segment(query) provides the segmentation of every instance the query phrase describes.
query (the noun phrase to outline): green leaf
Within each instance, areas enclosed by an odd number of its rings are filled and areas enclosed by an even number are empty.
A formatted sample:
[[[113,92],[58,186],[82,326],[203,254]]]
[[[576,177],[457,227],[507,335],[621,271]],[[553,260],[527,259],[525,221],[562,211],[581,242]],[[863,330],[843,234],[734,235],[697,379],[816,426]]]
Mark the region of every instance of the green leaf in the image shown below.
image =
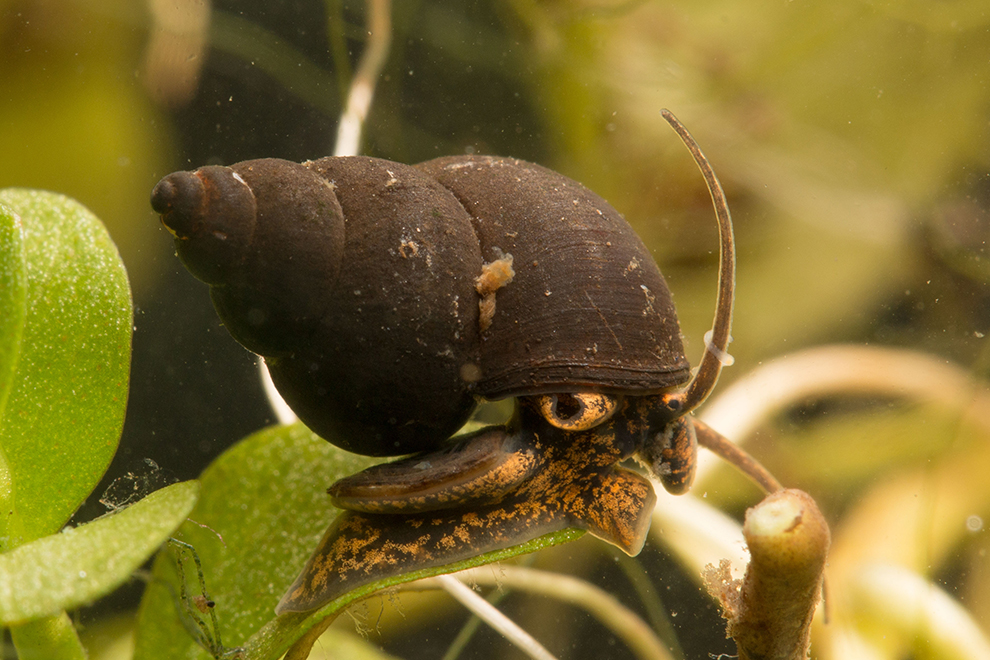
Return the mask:
[[[0,190],[0,203],[5,209],[0,220],[0,424],[0,501],[7,530],[0,529],[0,550],[53,533],[64,524],[98,482],[116,451],[126,404],[129,372],[132,307],[126,274],[115,247],[100,221],[77,202],[55,193],[18,189]]]
[[[229,646],[238,646],[274,616],[275,605],[306,562],[336,511],[330,504],[326,489],[331,482],[368,466],[374,460],[343,452],[321,439],[301,424],[269,428],[246,438],[224,453],[201,476],[201,501],[175,536],[194,547],[201,561],[210,598],[216,603],[214,610],[220,622],[221,640]],[[175,596],[180,588],[174,552],[164,552],[156,560],[154,570],[155,580],[146,591],[140,610],[135,658],[211,657],[204,651],[197,657],[195,643],[177,614]],[[199,587],[189,561],[185,569],[187,589],[195,594]],[[171,590],[162,585],[160,579],[175,585]]]
[[[11,640],[19,660],[87,660],[86,652],[67,613],[63,611],[58,614],[33,620],[22,625],[10,627]]]
[[[92,601],[110,592],[129,578],[171,534],[189,514],[197,500],[198,482],[190,481],[173,485],[155,492],[134,505],[87,524],[30,542],[0,556],[0,624],[11,625],[57,613]]]
[[[24,253],[23,227],[19,217],[0,203],[0,419],[4,418],[3,413],[13,380],[26,312],[27,276]]]
[[[23,227],[19,217],[0,203],[0,420],[3,419],[5,407],[12,387],[26,313],[27,285],[27,273],[24,254]],[[5,453],[0,443],[0,512],[12,512],[14,508],[13,476]],[[0,551],[14,544],[25,535],[18,516],[0,514]]]
[[[442,566],[436,566],[385,577],[372,583],[364,584],[317,610],[305,613],[289,612],[274,618],[244,644],[245,660],[276,659],[307,631],[325,618],[343,610],[346,606],[379,590],[417,580],[458,571],[508,559],[574,540],[584,535],[586,531],[572,528],[548,534],[515,546],[490,552]]]
[[[246,438],[220,456],[201,476],[202,496],[188,521],[175,536],[194,547],[201,561],[210,597],[216,604],[214,610],[220,622],[221,640],[229,646],[240,644],[274,615],[275,605],[308,558],[335,512],[325,491],[333,481],[366,467],[372,460],[343,452],[299,424],[267,429]],[[146,591],[139,616],[135,658],[157,658],[196,657],[196,644],[180,620],[175,597],[180,589],[175,553],[163,552],[154,563],[155,580]],[[195,593],[199,585],[188,561],[185,572],[187,590]],[[175,587],[166,589],[159,580],[166,580]],[[211,657],[203,650],[200,657]]]
[[[207,596],[214,602],[219,631],[207,624],[205,644],[213,646],[213,653],[239,646],[246,648],[244,658],[277,658],[316,622],[366,594],[391,585],[519,555],[581,536],[583,531],[569,530],[537,539],[526,544],[464,561],[452,566],[433,568],[391,577],[356,589],[315,613],[274,615],[275,605],[303,567],[339,510],[331,506],[325,488],[336,480],[371,465],[376,459],[356,456],[338,449],[299,424],[266,429],[241,441],[216,460],[201,476],[202,493],[198,505],[176,536],[194,548],[202,564],[207,594],[199,594],[200,587],[188,556],[183,557],[186,592]],[[175,596],[182,590],[174,553],[164,552],[155,560],[154,580],[146,592],[140,609],[135,658],[141,660],[212,657],[189,633],[199,635],[206,617],[183,606]]]

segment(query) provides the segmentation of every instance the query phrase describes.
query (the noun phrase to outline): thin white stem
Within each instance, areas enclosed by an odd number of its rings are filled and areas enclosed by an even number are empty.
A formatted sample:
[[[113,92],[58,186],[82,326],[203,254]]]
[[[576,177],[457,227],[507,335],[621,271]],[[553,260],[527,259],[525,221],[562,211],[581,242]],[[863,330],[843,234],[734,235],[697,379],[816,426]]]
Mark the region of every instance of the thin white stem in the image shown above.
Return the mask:
[[[141,77],[149,94],[157,101],[173,108],[181,107],[187,104],[196,92],[205,60],[204,55],[209,45],[212,14],[212,2],[205,0],[148,0],[147,4],[151,20],[151,28],[148,32],[149,39],[144,56],[144,73]]]
[[[852,615],[862,617],[887,635],[896,631],[903,640],[923,640],[932,657],[965,659],[990,658],[990,641],[973,617],[958,601],[935,584],[904,567],[880,564],[861,566],[852,587]]]
[[[443,575],[432,579],[458,601],[506,638],[510,642],[534,660],[556,660],[556,658],[531,636],[514,622],[470,588],[451,575]]]
[[[370,109],[379,75],[386,62],[391,40],[390,0],[368,0],[368,40],[350,88],[345,108],[339,122],[336,146],[334,150],[334,156],[349,156],[358,154],[363,126]]]
[[[668,660],[672,657],[649,625],[608,592],[586,581],[567,575],[518,566],[504,565],[499,567],[498,572],[483,568],[465,570],[454,575],[458,580],[471,584],[483,584],[504,587],[551,597],[583,609],[595,617],[625,643],[641,660]]]
[[[298,418],[292,409],[282,397],[275,386],[264,359],[258,356],[258,365],[259,373],[266,396],[272,409],[275,413],[279,423],[285,425],[293,424],[298,421]]]

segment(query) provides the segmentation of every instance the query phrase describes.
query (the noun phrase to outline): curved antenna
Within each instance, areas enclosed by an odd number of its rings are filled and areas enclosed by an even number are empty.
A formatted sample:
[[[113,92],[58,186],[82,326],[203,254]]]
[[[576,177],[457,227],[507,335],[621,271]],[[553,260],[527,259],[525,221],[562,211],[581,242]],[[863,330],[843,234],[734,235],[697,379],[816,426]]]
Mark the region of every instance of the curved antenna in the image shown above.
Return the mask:
[[[719,283],[716,301],[716,310],[710,337],[706,336],[706,349],[696,374],[684,390],[671,395],[668,404],[671,408],[678,408],[678,414],[685,414],[698,407],[714,389],[723,364],[731,364],[731,359],[725,351],[729,342],[735,283],[735,252],[731,217],[722,187],[709,162],[690,133],[668,109],[662,109],[661,114],[677,133],[691,153],[704,177],[713,201],[718,223],[720,244]]]

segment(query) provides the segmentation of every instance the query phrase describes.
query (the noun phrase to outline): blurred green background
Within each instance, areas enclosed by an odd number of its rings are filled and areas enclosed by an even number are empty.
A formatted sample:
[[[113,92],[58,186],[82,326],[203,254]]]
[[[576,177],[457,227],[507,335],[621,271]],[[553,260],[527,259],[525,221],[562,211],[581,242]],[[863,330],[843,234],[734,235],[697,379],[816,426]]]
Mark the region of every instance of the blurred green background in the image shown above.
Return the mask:
[[[687,1],[405,1],[393,6],[393,42],[365,131],[363,153],[410,163],[463,152],[509,155],[539,162],[583,182],[621,210],[654,252],[673,291],[691,363],[698,363],[714,304],[718,242],[708,193],[694,164],[658,112],[669,107],[695,134],[725,185],[734,217],[739,259],[732,367],[724,373],[720,389],[772,358],[806,347],[837,342],[908,348],[954,363],[981,388],[990,368],[985,337],[990,324],[990,5],[984,0]],[[338,113],[365,38],[364,3],[329,0],[173,0],[0,0],[0,185],[51,189],[77,198],[107,223],[128,267],[137,307],[131,401],[122,444],[106,483],[147,457],[182,479],[193,478],[226,446],[272,420],[250,356],[230,339],[213,314],[206,287],[184,272],[147,202],[153,184],[170,171],[261,157],[316,158],[332,153]],[[966,520],[989,517],[987,428],[964,421],[960,411],[933,410],[887,397],[848,396],[809,401],[761,427],[752,450],[786,483],[812,492],[841,536],[844,517],[904,474],[923,475],[915,496],[938,502],[940,475],[958,465],[986,466],[958,478]],[[924,571],[963,603],[985,630],[990,623],[990,544],[982,522],[954,540]],[[727,652],[713,607],[696,595],[675,623],[686,647]],[[442,628],[397,620],[389,634],[404,657],[436,657],[449,641]],[[589,657],[603,650],[588,640],[576,615],[567,612],[558,632],[560,657]],[[586,543],[566,556],[609,584],[611,555]],[[708,492],[733,513],[754,502],[754,493],[728,475],[723,494]],[[933,651],[921,643],[896,646],[890,657],[928,657]],[[915,541],[925,566],[934,522]],[[666,572],[662,552],[649,548],[643,562]],[[102,514],[100,504],[88,503],[79,519]],[[462,657],[487,657],[483,643]]]

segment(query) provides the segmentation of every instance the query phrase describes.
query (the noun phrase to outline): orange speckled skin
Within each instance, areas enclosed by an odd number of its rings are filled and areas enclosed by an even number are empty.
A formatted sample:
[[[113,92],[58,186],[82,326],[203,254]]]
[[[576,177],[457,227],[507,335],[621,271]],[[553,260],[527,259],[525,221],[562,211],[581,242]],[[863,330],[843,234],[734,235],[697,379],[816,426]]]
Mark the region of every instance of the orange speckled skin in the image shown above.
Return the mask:
[[[530,452],[538,464],[530,475],[496,502],[481,504],[468,500],[462,506],[418,513],[388,514],[347,511],[336,519],[303,571],[280,602],[278,612],[312,610],[362,585],[414,570],[452,564],[472,556],[524,543],[543,535],[573,527],[584,529],[632,554],[638,553],[644,542],[656,496],[647,478],[616,465],[635,450],[635,435],[629,432],[627,419],[615,419],[592,430],[571,435],[548,424],[524,405],[513,425],[498,428],[507,439],[511,435],[519,452]]]

